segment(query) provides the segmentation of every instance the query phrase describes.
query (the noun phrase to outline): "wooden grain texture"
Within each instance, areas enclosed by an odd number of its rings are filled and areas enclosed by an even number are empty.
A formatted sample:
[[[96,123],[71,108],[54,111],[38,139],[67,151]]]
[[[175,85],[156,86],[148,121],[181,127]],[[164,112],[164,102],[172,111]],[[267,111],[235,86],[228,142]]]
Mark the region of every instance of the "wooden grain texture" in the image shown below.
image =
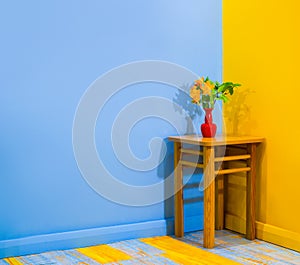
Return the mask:
[[[215,176],[214,153],[214,147],[208,146],[204,146],[203,151],[204,149],[204,166],[205,170],[204,171],[204,229],[203,246],[206,248],[214,248],[215,222]]]
[[[219,170],[218,174],[228,174],[242,172],[250,171],[252,169],[249,167],[245,167],[241,168],[235,168],[229,169]]]
[[[187,161],[180,161],[180,165],[183,166],[185,166],[195,168],[203,168],[204,166],[203,164]]]
[[[216,230],[220,230],[224,228],[224,175],[220,174],[216,174],[215,185],[215,228]],[[215,164],[215,173],[219,171],[220,170],[224,169],[224,164],[223,160],[217,161],[219,157],[220,158],[224,158],[224,157],[226,153],[226,148],[217,146],[216,148],[215,146],[215,160],[214,158]]]
[[[182,175],[182,167],[180,162],[181,154],[181,143],[179,142],[174,142],[174,190],[175,194],[174,198],[175,210],[174,208],[175,214],[174,212],[175,218],[174,216],[175,222],[175,236],[180,237],[184,236],[184,220],[183,197],[183,193],[182,182],[183,184]]]
[[[250,157],[250,155],[238,155],[234,156],[230,156],[218,157],[215,158],[215,162],[229,161],[242,160],[249,159]]]
[[[183,143],[190,144],[205,146],[210,146],[231,145],[244,144],[255,143],[259,143],[264,141],[264,137],[248,136],[220,136],[213,138],[207,138],[201,137],[197,135],[185,135],[181,136],[171,136],[167,138],[171,141]]]
[[[255,239],[255,198],[256,194],[255,193],[256,171],[256,145],[257,144],[253,143],[252,144],[248,144],[248,152],[251,156],[251,159],[248,160],[248,165],[251,169],[251,170],[247,172],[247,183],[246,204],[246,238],[251,240]]]
[[[186,154],[199,155],[203,155],[203,152],[199,150],[190,149],[186,149],[182,148],[181,151],[182,154]]]
[[[218,173],[215,180],[215,229],[218,230],[224,229],[224,211],[225,213],[224,204],[224,191],[225,193],[224,186],[224,175]],[[217,172],[220,170],[224,169],[225,162],[222,161],[224,160],[217,161],[217,157],[220,158],[225,158],[226,152],[226,148],[220,147],[215,147],[215,163],[215,171]]]
[[[224,229],[224,175],[217,175],[215,182],[215,190],[216,188],[215,197],[215,229],[219,230]]]
[[[169,140],[174,142],[174,160],[175,170],[174,174],[175,178],[175,235],[181,238],[184,234],[183,194],[182,171],[182,166],[195,167],[203,167],[204,171],[204,229],[203,246],[206,248],[214,248],[214,239],[215,229],[223,229],[225,225],[224,210],[226,206],[228,185],[227,178],[223,175],[240,172],[247,172],[247,210],[246,237],[249,239],[255,239],[255,201],[256,145],[264,141],[264,138],[260,137],[247,136],[227,137],[205,138],[194,135],[186,135],[182,136],[170,136]],[[196,162],[185,161],[183,156],[184,154],[201,155],[202,152],[194,149],[181,149],[182,144],[190,144],[203,147],[203,160],[203,165]],[[232,160],[234,164],[240,162],[246,163],[246,166],[242,165],[235,165],[231,166]],[[226,167],[218,168],[219,163],[226,164]],[[218,151],[223,151],[220,155]],[[224,154],[224,147],[225,149],[225,157]],[[214,209],[217,205],[217,210]]]

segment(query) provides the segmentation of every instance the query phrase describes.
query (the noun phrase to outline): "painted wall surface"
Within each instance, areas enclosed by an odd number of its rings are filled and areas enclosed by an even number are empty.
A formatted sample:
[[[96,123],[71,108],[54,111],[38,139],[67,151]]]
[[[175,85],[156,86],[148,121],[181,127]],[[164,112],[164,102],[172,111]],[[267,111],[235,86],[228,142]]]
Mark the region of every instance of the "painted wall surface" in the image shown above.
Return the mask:
[[[280,1],[230,1],[224,0],[223,5],[223,27],[224,55],[223,59],[224,79],[239,82],[243,85],[232,99],[232,103],[225,106],[226,127],[227,133],[235,133],[253,135],[258,135],[266,137],[266,143],[260,148],[259,167],[259,178],[257,182],[257,231],[259,237],[300,251],[300,235],[299,188],[300,182],[298,170],[300,142],[299,137],[300,133],[299,98],[299,84],[300,36],[299,31],[300,23],[299,12],[300,8],[299,1],[294,0]],[[230,210],[241,217],[245,214],[244,208],[237,201],[237,197],[243,195],[242,189],[232,189],[230,203]],[[230,225],[237,230],[243,230],[241,221],[237,220]],[[241,180],[239,185],[243,185]]]
[[[2,1],[0,5],[0,30],[1,34],[0,55],[0,119],[1,123],[0,138],[0,199],[1,203],[0,222],[0,256],[6,256],[108,241],[172,231],[172,222],[166,225],[164,221],[173,216],[172,200],[147,206],[135,207],[117,204],[102,197],[91,188],[82,177],[74,158],[72,142],[72,126],[77,106],[82,96],[93,81],[108,71],[123,64],[139,60],[163,60],[181,65],[200,75],[208,75],[213,79],[221,81],[222,68],[221,53],[221,0],[155,1],[97,1],[61,1],[57,0],[45,1],[25,1]],[[137,171],[124,166],[116,158],[110,143],[110,127],[117,115],[126,105],[139,98],[152,96],[165,98],[172,102],[176,101],[178,88],[153,82],[126,87],[110,98],[98,118],[95,128],[95,139],[99,155],[117,178],[131,185],[147,185],[162,181],[167,173],[172,172],[172,145],[166,142],[166,153],[163,163],[148,171]],[[169,135],[186,132],[186,116],[172,106],[169,110],[174,112],[175,124],[182,128],[179,132],[167,121],[153,116],[136,123],[129,134],[119,135],[118,141],[128,141],[133,153],[141,160],[150,156],[149,141],[156,136],[164,139]],[[186,214],[201,216],[201,204],[186,205]],[[157,110],[165,110],[160,104],[152,106]],[[195,228],[201,228],[201,222],[190,224]],[[188,98],[180,98],[178,104],[183,103]]]

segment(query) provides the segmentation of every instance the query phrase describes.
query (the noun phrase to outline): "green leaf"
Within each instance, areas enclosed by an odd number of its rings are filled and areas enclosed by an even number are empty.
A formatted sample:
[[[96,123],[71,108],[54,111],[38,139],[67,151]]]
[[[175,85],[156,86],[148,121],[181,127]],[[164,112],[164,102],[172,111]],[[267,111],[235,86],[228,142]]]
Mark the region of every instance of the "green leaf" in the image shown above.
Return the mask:
[[[228,89],[228,90],[231,96],[234,92],[233,87],[233,86],[230,86]]]
[[[217,90],[217,92],[222,92],[226,90],[226,86],[223,84],[221,84]]]
[[[221,94],[219,98],[220,99],[225,103],[229,100],[225,95]]]

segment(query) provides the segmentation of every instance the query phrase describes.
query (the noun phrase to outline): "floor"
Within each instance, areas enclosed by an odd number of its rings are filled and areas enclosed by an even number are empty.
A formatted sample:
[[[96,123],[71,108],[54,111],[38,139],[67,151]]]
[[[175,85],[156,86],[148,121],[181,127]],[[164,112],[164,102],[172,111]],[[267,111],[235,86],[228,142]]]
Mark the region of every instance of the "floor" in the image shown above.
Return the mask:
[[[163,236],[151,238],[128,240],[105,245],[100,245],[91,247],[61,251],[55,251],[38,254],[4,259],[0,260],[0,265],[8,264],[15,265],[29,264],[36,265],[53,265],[60,264],[64,265],[81,264],[86,264],[90,265],[103,264],[115,265],[118,264],[127,265],[150,264],[164,264],[168,265],[179,264],[195,265],[208,264],[280,264],[284,265],[293,264],[300,264],[300,253],[277,246],[258,240],[251,241],[247,240],[238,234],[224,230],[222,231],[216,231],[216,248],[209,250],[202,248],[202,232],[187,233],[184,238],[179,240],[169,236]]]

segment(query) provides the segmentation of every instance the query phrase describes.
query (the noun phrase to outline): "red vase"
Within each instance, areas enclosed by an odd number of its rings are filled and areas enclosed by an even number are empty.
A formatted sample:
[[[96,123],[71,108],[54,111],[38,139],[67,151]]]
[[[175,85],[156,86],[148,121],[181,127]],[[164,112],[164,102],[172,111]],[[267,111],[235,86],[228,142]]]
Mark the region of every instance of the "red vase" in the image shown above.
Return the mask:
[[[215,123],[213,123],[212,114],[213,108],[204,108],[205,114],[205,124],[204,122],[201,126],[201,130],[203,137],[213,138],[214,137],[216,133],[217,127]]]

